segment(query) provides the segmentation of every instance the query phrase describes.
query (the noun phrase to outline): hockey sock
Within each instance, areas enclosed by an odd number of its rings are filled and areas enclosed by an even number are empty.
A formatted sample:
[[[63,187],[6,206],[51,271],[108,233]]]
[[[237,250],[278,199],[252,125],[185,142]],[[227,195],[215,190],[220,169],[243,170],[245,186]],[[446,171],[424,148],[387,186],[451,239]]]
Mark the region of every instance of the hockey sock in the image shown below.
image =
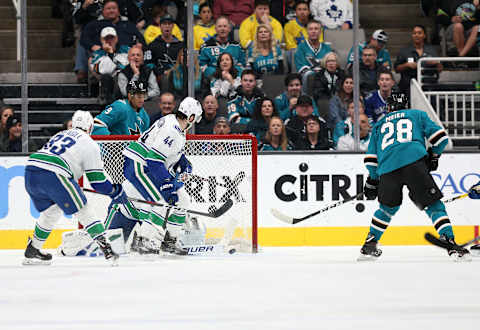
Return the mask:
[[[42,248],[46,240],[50,234],[60,216],[62,215],[62,210],[56,205],[52,205],[47,209],[42,212],[39,218],[36,223],[32,240],[32,244],[35,248],[40,249]]]
[[[439,235],[445,235],[450,238],[454,238],[454,236],[452,228],[451,223],[447,214],[444,203],[439,200],[432,204],[427,207],[425,211],[430,218],[435,229]]]
[[[390,222],[392,217],[398,210],[399,206],[394,207],[390,207],[380,204],[379,208],[373,215],[371,224],[370,229],[370,234],[374,235],[376,241],[379,241],[381,237],[387,228]]]

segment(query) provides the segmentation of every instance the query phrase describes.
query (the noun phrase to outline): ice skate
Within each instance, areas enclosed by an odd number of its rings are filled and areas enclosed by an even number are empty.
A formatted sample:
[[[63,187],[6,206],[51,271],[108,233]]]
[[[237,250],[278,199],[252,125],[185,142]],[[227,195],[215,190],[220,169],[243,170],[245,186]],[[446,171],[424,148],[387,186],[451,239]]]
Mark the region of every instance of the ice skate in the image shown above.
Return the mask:
[[[382,253],[382,250],[377,247],[378,242],[375,240],[375,236],[374,236],[369,233],[365,242],[360,251],[360,255],[357,259],[357,261],[374,261],[380,257]]]
[[[133,233],[133,237],[132,244],[130,250],[131,252],[135,252],[141,255],[149,255],[156,254],[156,255],[160,254],[160,248],[151,240],[145,237],[139,236],[136,231]]]
[[[104,254],[106,260],[108,260],[112,262],[112,266],[117,266],[118,264],[119,255],[114,252],[111,246],[107,241],[105,236],[101,235],[95,239],[96,244],[97,243]]]
[[[476,256],[476,257],[480,256],[480,244],[475,244],[470,247],[470,252],[472,256]]]
[[[23,262],[23,265],[50,265],[52,261],[52,255],[48,253],[45,253],[37,249],[33,246],[31,238],[28,239],[27,247],[24,254],[25,258]]]
[[[447,250],[448,254],[452,260],[456,262],[467,261],[471,261],[471,257],[470,253],[467,249],[456,244],[455,240],[453,238],[447,237],[445,234],[440,236],[440,239],[450,243],[450,246]]]
[[[178,255],[187,255],[188,253],[186,250],[178,246],[176,238],[171,236],[167,230],[164,239],[161,245],[161,250],[168,253]]]

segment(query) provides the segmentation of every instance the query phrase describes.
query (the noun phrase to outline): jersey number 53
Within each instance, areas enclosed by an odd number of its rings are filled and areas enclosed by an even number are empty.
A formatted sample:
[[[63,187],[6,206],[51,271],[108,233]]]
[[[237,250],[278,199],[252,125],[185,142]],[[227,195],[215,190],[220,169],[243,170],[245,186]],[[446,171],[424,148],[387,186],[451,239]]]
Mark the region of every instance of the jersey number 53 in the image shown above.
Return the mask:
[[[410,142],[412,139],[412,130],[413,126],[411,120],[407,119],[399,119],[396,123],[390,122],[385,122],[381,127],[381,133],[384,134],[382,140],[381,149],[384,150],[389,146],[396,142],[401,143]]]

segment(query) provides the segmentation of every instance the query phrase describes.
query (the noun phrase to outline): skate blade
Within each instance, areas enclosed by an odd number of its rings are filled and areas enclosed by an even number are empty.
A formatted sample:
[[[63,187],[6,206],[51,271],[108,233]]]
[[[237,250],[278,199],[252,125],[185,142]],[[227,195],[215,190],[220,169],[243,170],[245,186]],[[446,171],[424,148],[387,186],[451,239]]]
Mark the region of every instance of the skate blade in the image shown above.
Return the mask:
[[[110,262],[112,267],[116,267],[119,266],[118,259],[119,261],[119,256],[115,256],[109,259],[106,260]]]
[[[29,266],[47,266],[51,265],[52,261],[53,260],[43,260],[28,258],[24,258],[23,262],[22,260],[22,265]]]
[[[357,259],[357,262],[374,262],[380,257],[369,255],[365,255],[361,254]]]

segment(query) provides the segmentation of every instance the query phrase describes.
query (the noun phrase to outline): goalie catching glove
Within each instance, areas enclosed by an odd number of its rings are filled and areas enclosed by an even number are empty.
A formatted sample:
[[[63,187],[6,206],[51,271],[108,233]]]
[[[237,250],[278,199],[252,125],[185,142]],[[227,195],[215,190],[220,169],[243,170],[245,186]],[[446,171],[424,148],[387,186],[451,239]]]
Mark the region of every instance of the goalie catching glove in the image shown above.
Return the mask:
[[[373,179],[369,176],[366,181],[364,187],[364,194],[367,198],[369,200],[377,199],[378,191],[379,180],[375,179]]]

